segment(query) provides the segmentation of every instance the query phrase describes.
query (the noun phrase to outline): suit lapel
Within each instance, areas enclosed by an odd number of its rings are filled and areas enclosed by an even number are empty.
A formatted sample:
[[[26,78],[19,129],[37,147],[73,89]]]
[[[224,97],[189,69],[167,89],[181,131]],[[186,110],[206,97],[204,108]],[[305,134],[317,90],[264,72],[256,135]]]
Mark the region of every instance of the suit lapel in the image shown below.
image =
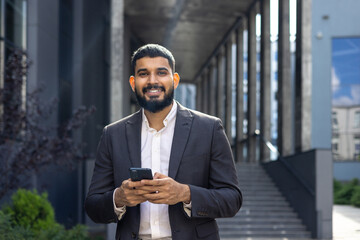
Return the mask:
[[[191,113],[186,109],[177,103],[178,107],[174,132],[172,147],[170,156],[169,169],[169,177],[175,179],[185,148],[187,143],[191,128],[193,117]]]
[[[131,162],[131,166],[134,167],[141,167],[141,135],[142,119],[142,115],[141,110],[137,112],[126,122],[126,135],[128,148],[129,156]]]

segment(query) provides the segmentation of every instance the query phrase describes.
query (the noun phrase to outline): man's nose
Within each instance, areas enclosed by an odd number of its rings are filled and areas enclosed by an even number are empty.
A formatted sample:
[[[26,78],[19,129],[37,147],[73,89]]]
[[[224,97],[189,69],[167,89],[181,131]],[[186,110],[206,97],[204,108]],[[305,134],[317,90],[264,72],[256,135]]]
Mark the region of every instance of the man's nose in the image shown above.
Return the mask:
[[[150,75],[149,73],[149,77],[148,82],[151,83],[157,83],[158,82],[157,77],[155,73],[151,73]]]

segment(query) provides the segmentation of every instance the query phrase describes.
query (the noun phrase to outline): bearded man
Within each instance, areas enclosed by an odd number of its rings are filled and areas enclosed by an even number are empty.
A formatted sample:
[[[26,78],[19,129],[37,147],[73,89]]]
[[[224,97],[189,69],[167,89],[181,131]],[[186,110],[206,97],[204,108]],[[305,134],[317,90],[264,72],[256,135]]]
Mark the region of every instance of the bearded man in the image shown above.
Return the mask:
[[[191,240],[196,239],[220,239],[215,218],[234,216],[241,209],[242,197],[239,187],[232,152],[221,122],[218,118],[185,108],[174,100],[174,90],[179,86],[180,76],[175,71],[175,60],[170,51],[158,44],[148,44],[135,51],[131,62],[133,75],[129,77],[129,82],[141,108],[138,112],[105,127],[99,143],[92,180],[85,202],[85,209],[90,218],[97,223],[117,222],[116,239],[126,240],[135,239]],[[152,180],[131,181],[128,169],[132,167],[150,168],[155,173]]]

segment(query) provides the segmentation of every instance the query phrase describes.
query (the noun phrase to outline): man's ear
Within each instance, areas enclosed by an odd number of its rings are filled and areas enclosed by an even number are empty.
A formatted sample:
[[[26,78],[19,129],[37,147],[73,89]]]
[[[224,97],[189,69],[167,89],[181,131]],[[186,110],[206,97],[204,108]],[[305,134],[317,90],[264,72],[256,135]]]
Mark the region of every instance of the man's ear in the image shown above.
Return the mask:
[[[173,77],[174,83],[174,88],[175,90],[178,86],[180,81],[180,77],[178,73],[176,72],[175,72]]]
[[[131,87],[133,91],[134,93],[135,91],[135,80],[134,76],[130,76],[129,81]]]

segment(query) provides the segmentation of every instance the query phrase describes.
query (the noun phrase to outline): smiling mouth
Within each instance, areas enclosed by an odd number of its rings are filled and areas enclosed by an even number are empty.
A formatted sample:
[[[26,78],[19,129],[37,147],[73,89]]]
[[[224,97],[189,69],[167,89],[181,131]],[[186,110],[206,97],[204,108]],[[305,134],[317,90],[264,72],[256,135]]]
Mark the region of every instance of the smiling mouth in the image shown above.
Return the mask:
[[[148,90],[147,92],[151,93],[155,93],[163,91],[160,89],[154,89],[152,90]]]
[[[152,85],[145,87],[144,86],[143,91],[144,95],[145,93],[151,97],[157,97],[159,93],[163,92],[164,91],[165,93],[165,88],[161,86],[156,85],[150,86]]]

